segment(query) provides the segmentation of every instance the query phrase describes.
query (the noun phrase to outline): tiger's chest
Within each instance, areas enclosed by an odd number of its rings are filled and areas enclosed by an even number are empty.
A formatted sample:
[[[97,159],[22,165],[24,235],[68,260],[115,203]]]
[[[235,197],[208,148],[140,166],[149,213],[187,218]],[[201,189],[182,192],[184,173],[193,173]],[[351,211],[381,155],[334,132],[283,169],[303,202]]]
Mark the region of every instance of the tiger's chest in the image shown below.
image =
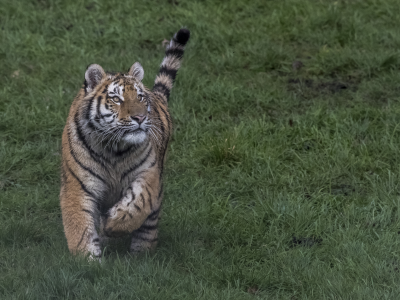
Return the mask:
[[[158,158],[153,148],[150,146],[138,155],[135,155],[108,167],[103,171],[107,179],[107,184],[103,187],[102,207],[102,209],[108,209],[119,202],[129,187],[131,187],[133,183],[143,176],[149,168],[153,167],[158,164]]]

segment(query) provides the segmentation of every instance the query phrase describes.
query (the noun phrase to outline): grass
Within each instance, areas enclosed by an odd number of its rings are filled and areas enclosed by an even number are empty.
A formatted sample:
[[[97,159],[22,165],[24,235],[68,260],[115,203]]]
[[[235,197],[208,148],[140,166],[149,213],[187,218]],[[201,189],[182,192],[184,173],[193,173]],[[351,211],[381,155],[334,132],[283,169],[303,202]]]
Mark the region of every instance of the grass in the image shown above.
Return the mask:
[[[0,299],[395,299],[400,296],[400,193],[400,70],[400,7],[397,0],[211,1],[170,0],[166,1],[99,1],[0,0]],[[107,247],[102,265],[69,255],[63,231],[58,199],[61,134],[70,104],[82,83],[87,64],[97,63],[109,70],[125,70],[137,60],[145,67],[145,85],[151,86],[163,55],[162,40],[169,37],[182,26],[189,27],[192,35],[171,99],[170,109],[174,120],[174,134],[169,151],[159,246],[154,254],[131,257],[127,252],[127,241],[123,239]]]

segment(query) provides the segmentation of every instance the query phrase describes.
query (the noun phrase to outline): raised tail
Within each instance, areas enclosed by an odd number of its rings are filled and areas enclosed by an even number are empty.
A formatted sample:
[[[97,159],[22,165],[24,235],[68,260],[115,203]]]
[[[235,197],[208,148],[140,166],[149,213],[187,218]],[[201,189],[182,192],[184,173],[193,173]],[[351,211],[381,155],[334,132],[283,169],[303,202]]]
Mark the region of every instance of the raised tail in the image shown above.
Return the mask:
[[[168,101],[169,97],[178,69],[180,68],[185,46],[190,36],[190,32],[188,29],[182,28],[174,35],[166,49],[165,56],[161,64],[159,72],[155,79],[155,83],[153,88],[153,92],[162,95]]]

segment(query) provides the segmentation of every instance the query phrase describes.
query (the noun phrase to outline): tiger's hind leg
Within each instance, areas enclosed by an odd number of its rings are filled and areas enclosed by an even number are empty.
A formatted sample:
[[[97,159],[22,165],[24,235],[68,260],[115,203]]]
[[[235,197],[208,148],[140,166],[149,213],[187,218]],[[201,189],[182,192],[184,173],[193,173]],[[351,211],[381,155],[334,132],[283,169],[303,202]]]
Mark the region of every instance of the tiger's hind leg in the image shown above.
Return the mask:
[[[136,254],[141,252],[150,250],[150,251],[154,250],[157,245],[158,239],[158,225],[160,208],[150,214],[144,222],[139,229],[135,230],[132,234],[130,249],[131,254]]]

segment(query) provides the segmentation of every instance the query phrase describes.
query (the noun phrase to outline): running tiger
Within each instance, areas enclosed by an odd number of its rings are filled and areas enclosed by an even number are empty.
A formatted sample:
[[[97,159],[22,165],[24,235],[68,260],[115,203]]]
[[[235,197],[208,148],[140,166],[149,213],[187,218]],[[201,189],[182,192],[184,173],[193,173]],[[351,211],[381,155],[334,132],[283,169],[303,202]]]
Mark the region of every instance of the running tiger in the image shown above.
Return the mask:
[[[169,95],[183,56],[185,46],[190,36],[189,30],[181,29],[174,35],[167,48],[152,90],[147,89],[142,83],[144,71],[141,65],[136,61],[127,73],[107,73],[97,64],[90,65],[86,71],[84,84],[72,104],[62,136],[62,168],[60,202],[64,229],[70,253],[86,253],[95,258],[99,258],[102,252],[101,246],[103,238],[131,235],[130,251],[134,253],[154,248],[157,244],[158,234],[157,226],[163,193],[163,169],[167,146],[171,135],[172,127],[168,106]]]

